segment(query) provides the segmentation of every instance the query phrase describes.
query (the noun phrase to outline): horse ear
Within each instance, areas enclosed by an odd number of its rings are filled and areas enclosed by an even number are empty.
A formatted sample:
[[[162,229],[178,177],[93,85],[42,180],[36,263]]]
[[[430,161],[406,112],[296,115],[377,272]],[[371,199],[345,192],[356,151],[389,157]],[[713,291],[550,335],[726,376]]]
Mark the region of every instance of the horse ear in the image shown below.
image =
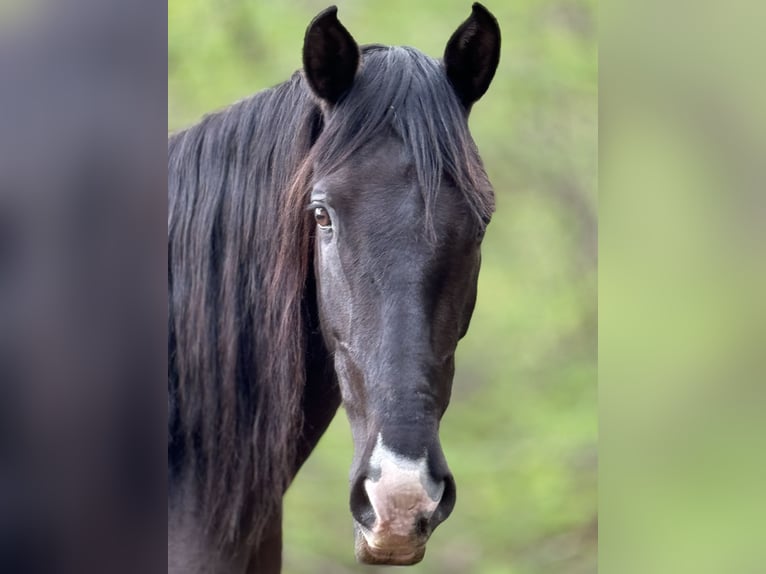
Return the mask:
[[[493,79],[500,58],[500,30],[496,19],[485,7],[478,3],[473,3],[471,14],[452,35],[445,48],[444,61],[447,75],[463,104],[466,109],[470,109],[471,105],[483,96]]]
[[[337,6],[331,6],[316,16],[307,28],[303,49],[303,65],[306,78],[311,88],[317,96],[331,104],[335,104],[351,87],[359,64],[360,52],[355,40],[337,18]]]

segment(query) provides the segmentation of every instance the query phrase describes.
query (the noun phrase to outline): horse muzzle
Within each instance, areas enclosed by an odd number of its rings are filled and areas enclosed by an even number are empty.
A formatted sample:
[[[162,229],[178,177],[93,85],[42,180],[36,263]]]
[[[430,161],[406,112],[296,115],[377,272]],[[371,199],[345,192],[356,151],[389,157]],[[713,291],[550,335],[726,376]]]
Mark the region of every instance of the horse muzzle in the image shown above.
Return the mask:
[[[420,562],[424,557],[426,543],[435,527],[448,517],[454,506],[455,498],[454,482],[448,472],[435,475],[429,468],[427,455],[415,460],[401,456],[387,448],[379,437],[371,456],[366,473],[358,475],[352,485],[351,508],[355,521],[355,538],[356,558],[360,563],[384,565],[411,565]]]

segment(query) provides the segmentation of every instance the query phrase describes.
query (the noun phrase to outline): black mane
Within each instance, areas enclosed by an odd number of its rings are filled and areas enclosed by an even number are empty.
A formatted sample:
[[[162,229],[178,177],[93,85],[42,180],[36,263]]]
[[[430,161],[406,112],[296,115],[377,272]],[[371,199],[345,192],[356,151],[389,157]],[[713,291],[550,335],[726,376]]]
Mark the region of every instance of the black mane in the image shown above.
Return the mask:
[[[200,480],[202,512],[212,533],[220,543],[234,543],[243,531],[257,537],[278,508],[292,473],[296,433],[300,423],[304,339],[300,308],[309,250],[279,241],[285,228],[299,235],[304,214],[289,211],[289,195],[302,162],[311,147],[319,111],[297,73],[290,81],[207,117],[196,126],[171,136],[168,143],[168,211],[169,363],[170,430],[169,465],[175,472],[191,467]],[[250,508],[251,519],[241,516]]]

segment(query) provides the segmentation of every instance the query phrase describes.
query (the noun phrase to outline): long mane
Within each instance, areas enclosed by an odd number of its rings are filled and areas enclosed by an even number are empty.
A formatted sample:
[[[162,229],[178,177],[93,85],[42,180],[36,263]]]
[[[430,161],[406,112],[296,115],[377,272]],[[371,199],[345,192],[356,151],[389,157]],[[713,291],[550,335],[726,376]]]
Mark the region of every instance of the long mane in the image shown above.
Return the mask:
[[[309,261],[309,231],[301,191],[306,188],[304,161],[318,130],[321,116],[299,73],[289,81],[207,117],[196,126],[171,136],[168,142],[169,417],[169,478],[172,482],[182,470],[197,477],[200,496],[200,512],[213,539],[223,547],[240,541],[244,533],[250,541],[257,540],[280,509],[281,500],[294,471],[295,446],[301,423],[300,401],[303,389],[305,333],[302,302]]]
[[[280,509],[281,500],[295,470],[296,445],[301,431],[301,401],[305,379],[305,349],[307,337],[305,290],[310,269],[312,224],[305,208],[314,165],[330,171],[377,136],[394,130],[413,159],[426,211],[426,224],[444,176],[450,179],[462,193],[479,226],[487,223],[494,207],[494,196],[468,128],[465,113],[446,77],[442,63],[411,48],[365,46],[355,84],[326,119],[299,72],[287,82],[210,116],[195,126],[171,136],[168,142],[169,431],[168,461],[171,484],[183,472],[191,472],[198,482],[201,514],[211,536],[222,548],[242,541],[256,542]]]

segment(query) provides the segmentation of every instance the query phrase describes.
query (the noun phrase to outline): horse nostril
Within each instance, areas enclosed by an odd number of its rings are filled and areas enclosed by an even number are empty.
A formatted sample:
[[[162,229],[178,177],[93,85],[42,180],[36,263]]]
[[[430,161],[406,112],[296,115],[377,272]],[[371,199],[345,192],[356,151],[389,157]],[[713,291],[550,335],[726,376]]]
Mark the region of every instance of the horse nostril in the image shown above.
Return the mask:
[[[372,529],[376,519],[375,512],[369,498],[364,485],[367,477],[363,475],[355,480],[350,492],[350,508],[352,515],[359,524],[369,529]]]
[[[427,539],[430,535],[431,531],[429,517],[422,516],[416,521],[415,530],[415,534],[420,538]]]
[[[441,498],[439,501],[438,505],[431,518],[430,523],[431,530],[434,529],[449,516],[454,508],[456,501],[456,488],[454,480],[451,475],[447,475],[443,482],[444,486]]]

